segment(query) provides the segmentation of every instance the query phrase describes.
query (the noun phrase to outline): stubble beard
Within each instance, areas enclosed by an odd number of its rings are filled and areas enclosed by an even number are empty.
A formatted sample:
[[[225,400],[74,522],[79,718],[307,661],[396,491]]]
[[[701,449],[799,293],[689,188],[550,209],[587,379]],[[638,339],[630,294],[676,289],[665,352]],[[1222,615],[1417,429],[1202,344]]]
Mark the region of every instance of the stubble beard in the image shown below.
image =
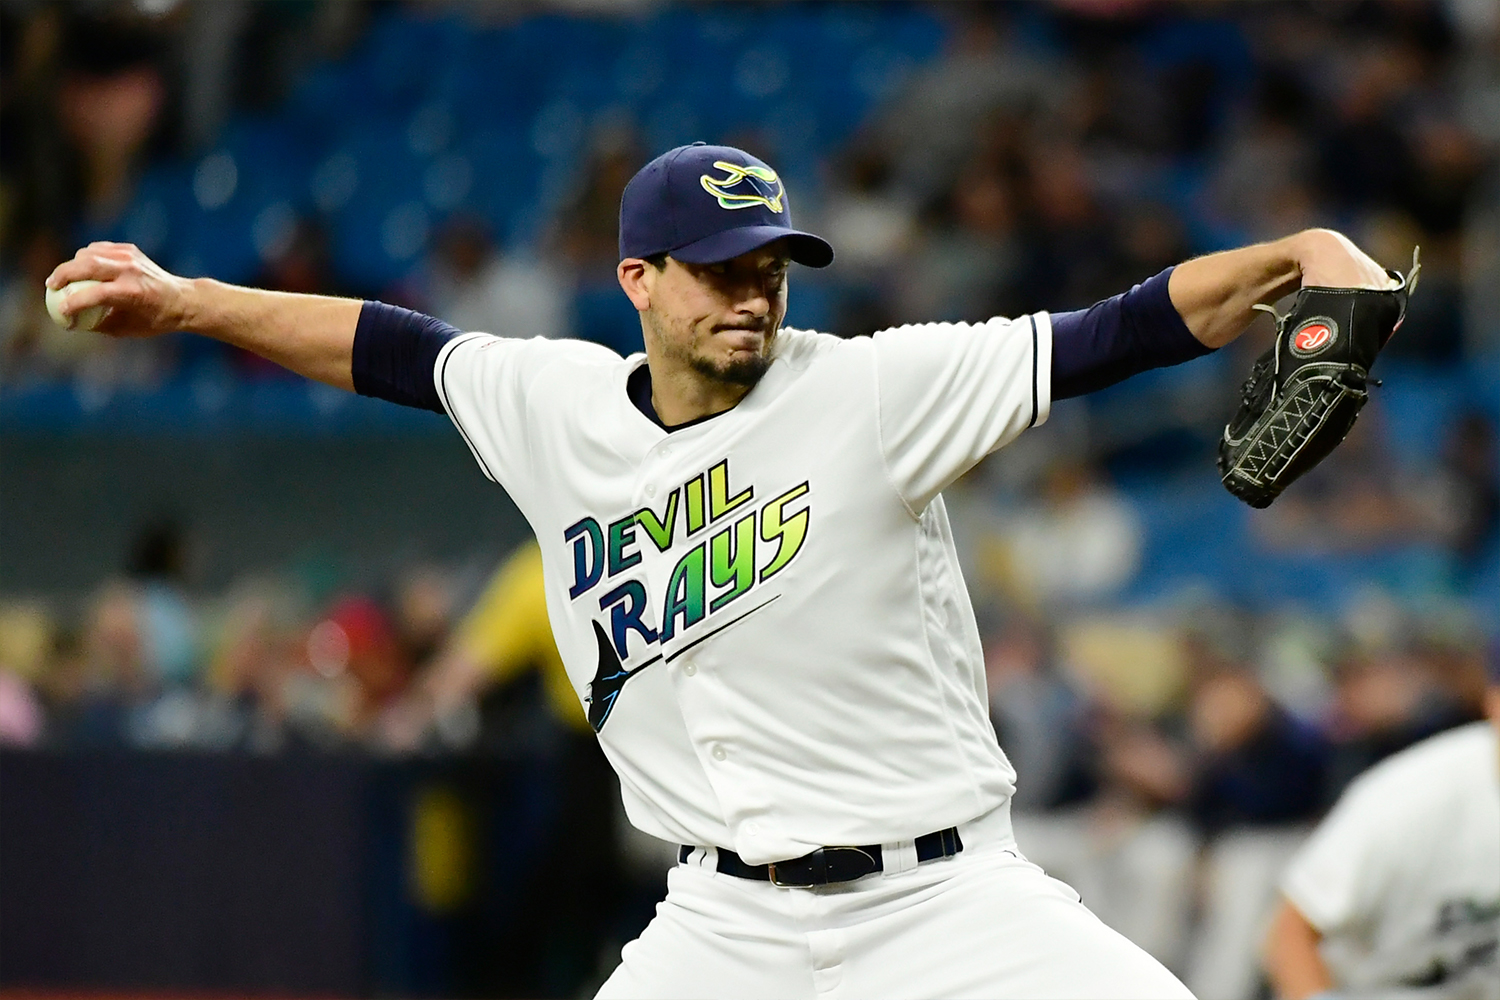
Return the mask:
[[[752,355],[738,355],[725,360],[718,360],[689,346],[676,346],[680,342],[669,336],[657,326],[658,334],[669,355],[706,379],[722,384],[745,388],[754,387],[771,366],[770,348],[774,340],[775,333],[767,335],[764,353]]]
[[[755,355],[733,358],[723,362],[716,362],[710,358],[696,353],[688,361],[693,370],[707,378],[724,383],[746,388],[753,387],[765,374],[771,363],[770,358],[764,355]]]

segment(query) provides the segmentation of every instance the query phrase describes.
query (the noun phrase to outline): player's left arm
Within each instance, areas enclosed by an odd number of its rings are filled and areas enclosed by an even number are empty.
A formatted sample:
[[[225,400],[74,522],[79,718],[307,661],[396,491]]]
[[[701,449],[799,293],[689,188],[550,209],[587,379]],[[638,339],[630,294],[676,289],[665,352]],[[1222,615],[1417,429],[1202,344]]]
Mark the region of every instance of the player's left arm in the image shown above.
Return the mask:
[[[1387,289],[1395,284],[1383,268],[1343,235],[1328,229],[1310,229],[1279,240],[1195,258],[1173,268],[1168,288],[1172,303],[1195,338],[1209,349],[1230,343],[1246,329],[1256,314],[1254,305],[1269,303],[1304,286]]]
[[[1149,369],[1182,363],[1229,343],[1250,326],[1256,303],[1268,303],[1305,285],[1342,288],[1389,287],[1391,280],[1384,270],[1341,234],[1328,230],[1308,230],[1279,240],[1195,258],[1168,269],[1125,292],[1083,310],[1051,314],[1052,344],[1051,399],[1056,400],[1092,392]]]

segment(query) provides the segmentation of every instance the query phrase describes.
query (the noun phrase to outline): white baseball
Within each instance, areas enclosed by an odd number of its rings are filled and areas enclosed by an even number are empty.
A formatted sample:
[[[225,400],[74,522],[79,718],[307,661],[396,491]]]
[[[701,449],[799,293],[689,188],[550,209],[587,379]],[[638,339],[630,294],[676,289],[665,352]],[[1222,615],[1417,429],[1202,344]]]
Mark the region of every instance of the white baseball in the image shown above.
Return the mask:
[[[62,306],[73,294],[88,287],[99,284],[98,280],[86,279],[72,282],[59,289],[47,288],[45,295],[46,308],[52,320],[61,328],[94,331],[105,317],[109,308],[101,305],[85,309],[70,316],[63,313]]]

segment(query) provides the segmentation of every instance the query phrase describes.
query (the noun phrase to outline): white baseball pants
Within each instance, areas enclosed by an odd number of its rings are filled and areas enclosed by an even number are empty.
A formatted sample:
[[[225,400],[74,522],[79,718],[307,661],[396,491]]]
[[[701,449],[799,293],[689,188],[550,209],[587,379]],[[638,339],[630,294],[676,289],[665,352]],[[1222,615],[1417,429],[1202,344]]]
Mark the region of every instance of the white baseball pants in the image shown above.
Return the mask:
[[[1068,885],[1051,878],[1020,855],[1009,829],[1007,806],[959,830],[966,848],[956,857],[816,889],[791,889],[717,873],[703,851],[668,872],[668,894],[642,935],[622,948],[622,962],[599,991],[598,998],[807,998],[811,1000],[872,1000],[876,998],[1008,998],[1078,1000],[1089,998],[1193,999],[1186,987],[1155,959],[1095,918]]]

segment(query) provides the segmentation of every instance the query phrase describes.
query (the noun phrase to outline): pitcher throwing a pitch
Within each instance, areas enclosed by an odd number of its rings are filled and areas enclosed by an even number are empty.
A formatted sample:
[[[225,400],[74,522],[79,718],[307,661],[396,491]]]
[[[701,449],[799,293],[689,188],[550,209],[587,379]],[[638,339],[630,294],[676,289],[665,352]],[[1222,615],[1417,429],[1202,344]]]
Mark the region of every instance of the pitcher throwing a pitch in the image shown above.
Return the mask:
[[[48,288],[97,279],[68,298],[64,313],[106,305],[102,333],[141,337],[183,329],[235,344],[325,384],[448,413],[485,475],[503,487],[529,520],[543,551],[549,615],[570,678],[619,780],[632,823],[681,847],[664,902],[599,993],[606,997],[1188,997],[1188,991],[1160,964],[1097,920],[1072,890],[1028,862],[1012,836],[1008,806],[1016,777],[989,724],[981,648],[940,492],[981,459],[1047,418],[1052,401],[1098,389],[1147,368],[1186,361],[1234,339],[1254,317],[1253,307],[1308,285],[1387,289],[1393,279],[1341,235],[1320,230],[1185,262],[1085,311],[900,327],[855,340],[783,327],[790,263],[826,267],[834,252],[822,238],[793,229],[784,183],[770,166],[736,148],[698,144],[670,150],[645,166],[626,188],[621,205],[619,283],[640,316],[646,352],[625,359],[589,342],[501,339],[379,303],[254,290],[168,274],[130,245],[93,243],[54,271]]]

